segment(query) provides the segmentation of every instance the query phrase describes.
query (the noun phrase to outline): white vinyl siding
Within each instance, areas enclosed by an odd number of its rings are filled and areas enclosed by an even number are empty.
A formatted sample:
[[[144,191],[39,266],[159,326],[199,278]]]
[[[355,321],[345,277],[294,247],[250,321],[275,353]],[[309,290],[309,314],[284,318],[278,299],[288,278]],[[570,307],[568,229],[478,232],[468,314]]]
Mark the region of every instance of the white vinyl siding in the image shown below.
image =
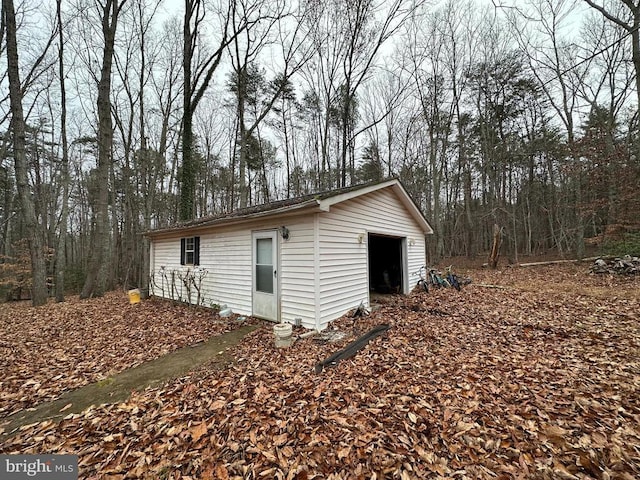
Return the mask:
[[[285,224],[290,232],[288,240],[283,240],[278,232],[278,243],[280,250],[280,264],[277,269],[280,292],[286,292],[286,297],[281,296],[281,321],[293,322],[295,318],[301,318],[304,327],[314,329],[316,322],[316,313],[314,293],[314,243],[313,215],[271,222],[260,222],[239,228],[228,227],[211,234],[200,234],[200,268],[208,270],[203,282],[202,297],[204,306],[227,305],[237,314],[252,315],[252,278],[251,235],[253,231],[276,229]],[[180,238],[168,240],[154,240],[153,245],[153,253],[152,264],[156,273],[160,266],[165,266],[167,270],[186,271],[190,266],[180,266]],[[153,289],[155,295],[162,296],[161,288],[157,287]],[[165,297],[170,298],[170,293],[165,284]],[[179,289],[178,294],[184,297],[184,292]]]
[[[315,279],[314,270],[314,223],[313,214],[303,218],[287,221],[286,225],[290,232],[289,240],[280,240],[280,267],[279,274],[281,293],[281,321],[293,323],[296,318],[301,318],[303,327],[315,330],[315,320],[316,314],[314,288]]]
[[[202,288],[203,306],[226,305],[237,314],[252,315],[252,231],[277,230],[279,261],[277,268],[277,279],[280,296],[279,315],[280,321],[291,322],[301,317],[303,327],[322,330],[332,321],[359,305],[362,300],[369,307],[368,249],[368,233],[405,238],[403,260],[404,285],[410,290],[416,283],[417,277],[411,275],[425,262],[425,245],[424,232],[391,187],[381,189],[332,204],[327,212],[290,216],[275,216],[238,225],[214,226],[209,230],[198,229],[196,234],[200,236],[200,268],[208,270]],[[180,237],[194,236],[184,230],[171,239],[153,239],[151,265],[156,281],[152,294],[161,297],[159,270],[164,266],[167,271],[185,271],[193,266],[180,266]],[[279,230],[284,225],[289,231],[289,240],[282,239]],[[164,297],[171,298],[167,284]]]
[[[251,299],[252,278],[251,255],[251,229],[246,229],[217,232],[213,235],[201,235],[200,246],[200,265],[209,271],[204,281],[205,305],[209,306],[213,304],[218,306],[227,305],[235,313],[246,315],[251,315],[252,310]]]
[[[153,241],[153,246],[152,250],[153,256],[151,262],[152,269],[157,270],[162,267],[171,268],[175,268],[180,267],[180,238],[174,238],[176,239],[162,240],[157,240]]]
[[[362,301],[368,305],[369,291],[367,269],[367,254],[366,243],[358,243],[358,234],[363,231],[361,226],[340,224],[341,222],[334,223],[334,220],[340,220],[341,212],[333,212],[339,208],[333,207],[329,214],[320,214],[319,258],[320,274],[320,330],[324,329],[330,320],[339,317]]]
[[[391,189],[384,189],[332,206],[330,212],[320,214],[320,292],[321,296],[320,317],[321,329],[325,328],[329,322],[356,307],[363,301],[368,307],[369,297],[367,233],[389,235],[407,239],[405,273],[410,290],[415,282],[411,276],[425,261],[425,247],[424,234],[415,221]],[[363,234],[363,243],[359,243],[358,236]]]
[[[251,268],[250,231],[235,231],[216,235],[206,234],[200,235],[200,266],[196,268],[208,271],[202,280],[201,295],[201,305],[208,306],[227,304],[234,312],[247,315],[251,315]],[[155,282],[153,295],[185,300],[188,294],[181,281],[176,277],[172,277],[172,272],[185,273],[194,269],[193,265],[180,265],[180,238],[168,240],[154,240],[153,245],[152,272]],[[175,284],[173,296],[171,292],[171,282]],[[195,302],[196,296],[195,290],[192,294],[192,302]],[[161,267],[165,267],[165,275],[161,275]]]
[[[184,286],[176,274],[178,272],[184,272],[188,269],[192,269],[194,266],[182,266],[180,262],[181,238],[164,240],[157,240],[153,241],[151,264],[151,273],[153,284],[150,291],[156,296],[178,299],[185,298],[187,295]]]

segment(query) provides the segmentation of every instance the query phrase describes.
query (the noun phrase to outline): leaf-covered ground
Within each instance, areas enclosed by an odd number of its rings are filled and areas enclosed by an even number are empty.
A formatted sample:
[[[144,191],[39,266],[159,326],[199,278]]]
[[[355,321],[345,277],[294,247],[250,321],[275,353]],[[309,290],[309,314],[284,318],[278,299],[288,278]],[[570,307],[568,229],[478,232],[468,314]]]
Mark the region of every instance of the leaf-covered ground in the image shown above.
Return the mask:
[[[177,349],[222,333],[234,326],[233,322],[223,322],[209,310],[191,308],[153,299],[140,304],[129,304],[126,294],[112,292],[101,298],[80,301],[76,296],[61,304],[51,303],[38,309],[32,308],[28,301],[0,304],[0,414],[0,418],[22,409],[59,396],[61,392],[94,382]]]
[[[288,349],[276,350],[269,324],[248,336],[234,351],[237,361],[224,370],[203,368],[163,386],[136,393],[126,403],[95,408],[67,418],[59,424],[43,423],[27,427],[0,447],[2,453],[78,453],[82,478],[281,478],[292,479],[331,478],[590,479],[640,479],[640,302],[636,294],[640,280],[594,278],[576,266],[551,268],[517,269],[501,272],[470,272],[475,282],[459,293],[447,290],[392,299],[363,320],[344,318],[334,324],[342,330],[363,332],[374,325],[387,322],[393,327],[352,358],[315,375],[313,366],[349,341],[323,345],[306,338]],[[92,309],[91,324],[100,325],[100,312]],[[493,288],[476,284],[505,286]]]

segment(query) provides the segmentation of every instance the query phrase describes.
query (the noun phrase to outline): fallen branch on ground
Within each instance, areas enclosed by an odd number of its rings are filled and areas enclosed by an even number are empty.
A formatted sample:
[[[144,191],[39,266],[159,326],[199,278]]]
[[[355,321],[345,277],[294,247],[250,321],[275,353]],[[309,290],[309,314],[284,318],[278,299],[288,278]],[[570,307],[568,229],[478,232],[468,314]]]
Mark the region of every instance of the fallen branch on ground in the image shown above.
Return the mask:
[[[521,263],[516,266],[523,267],[542,266],[560,264],[573,263],[577,263],[587,261],[591,261],[595,260],[600,257],[590,257],[588,258],[584,258],[580,260],[574,259],[559,260],[545,261],[537,262]]]
[[[486,288],[501,289],[509,289],[510,287],[498,285],[490,284],[480,284],[476,283],[473,285],[480,287]]]

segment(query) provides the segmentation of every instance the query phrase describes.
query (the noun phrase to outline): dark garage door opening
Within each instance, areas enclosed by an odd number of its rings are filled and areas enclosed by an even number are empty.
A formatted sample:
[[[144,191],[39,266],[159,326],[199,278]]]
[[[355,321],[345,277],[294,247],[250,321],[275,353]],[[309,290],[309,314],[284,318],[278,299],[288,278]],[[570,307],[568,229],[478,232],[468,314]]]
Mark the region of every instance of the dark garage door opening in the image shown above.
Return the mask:
[[[369,291],[382,294],[399,293],[404,293],[403,285],[402,238],[368,234],[368,241]]]

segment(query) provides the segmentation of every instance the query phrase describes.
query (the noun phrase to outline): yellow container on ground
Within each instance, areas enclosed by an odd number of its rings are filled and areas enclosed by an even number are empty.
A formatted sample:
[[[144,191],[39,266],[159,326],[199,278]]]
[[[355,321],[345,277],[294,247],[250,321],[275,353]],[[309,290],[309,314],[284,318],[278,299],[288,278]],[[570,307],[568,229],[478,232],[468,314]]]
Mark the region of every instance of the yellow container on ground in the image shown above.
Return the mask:
[[[128,295],[130,303],[131,304],[136,304],[140,302],[140,290],[138,289],[133,289],[128,291]]]

